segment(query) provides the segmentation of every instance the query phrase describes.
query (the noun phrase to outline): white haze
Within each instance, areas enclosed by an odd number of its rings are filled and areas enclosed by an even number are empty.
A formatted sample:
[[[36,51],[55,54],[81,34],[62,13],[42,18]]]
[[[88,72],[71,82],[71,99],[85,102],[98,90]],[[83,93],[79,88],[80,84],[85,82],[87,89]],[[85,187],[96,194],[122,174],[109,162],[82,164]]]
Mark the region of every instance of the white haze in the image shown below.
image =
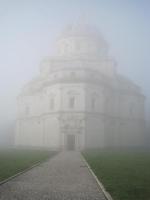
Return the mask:
[[[118,64],[118,69],[122,74],[126,75],[139,85],[142,87],[144,93],[148,99],[150,98],[149,86],[150,62],[150,58],[149,54],[150,50],[150,28],[149,24],[150,14],[150,2],[145,0],[141,1],[135,0],[131,1],[103,0],[94,0],[90,1],[86,0],[44,0],[29,0],[25,1],[9,0],[0,0],[0,67],[0,130],[1,140],[3,139],[8,132],[13,133],[13,126],[16,116],[16,98],[24,84],[38,73],[40,61],[46,56],[52,55],[54,42],[61,31],[66,25],[70,24],[82,19],[89,23],[94,24],[99,28],[104,37],[108,41],[110,48],[110,54],[114,57]],[[149,99],[147,100],[146,108],[147,112],[147,120],[149,120]]]

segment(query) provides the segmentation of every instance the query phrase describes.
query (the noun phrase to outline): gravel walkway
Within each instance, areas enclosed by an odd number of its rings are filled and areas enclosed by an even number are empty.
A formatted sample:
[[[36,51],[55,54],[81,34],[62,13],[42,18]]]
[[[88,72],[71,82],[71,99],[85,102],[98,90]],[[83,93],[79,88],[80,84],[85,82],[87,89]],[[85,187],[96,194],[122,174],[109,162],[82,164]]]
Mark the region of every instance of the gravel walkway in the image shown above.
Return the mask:
[[[91,174],[86,166],[84,161],[82,160],[79,152],[62,152],[56,156],[52,158],[48,161],[38,166],[19,176],[0,186],[0,200],[106,200],[102,192]]]

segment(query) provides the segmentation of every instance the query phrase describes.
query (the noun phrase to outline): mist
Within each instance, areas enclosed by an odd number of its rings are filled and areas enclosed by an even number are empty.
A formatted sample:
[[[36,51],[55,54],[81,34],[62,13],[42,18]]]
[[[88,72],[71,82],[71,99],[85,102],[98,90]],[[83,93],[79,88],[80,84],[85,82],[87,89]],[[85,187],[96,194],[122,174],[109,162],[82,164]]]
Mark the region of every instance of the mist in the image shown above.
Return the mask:
[[[79,0],[73,1],[69,0],[55,1],[18,1],[16,0],[12,1],[0,1],[0,22],[1,26],[0,37],[0,67],[1,71],[0,80],[0,101],[1,99],[0,108],[0,145],[8,144],[12,145],[13,141],[15,122],[17,115],[17,98],[21,91],[24,85],[39,74],[39,69],[41,61],[45,58],[56,54],[55,43],[66,26],[72,24],[78,23],[81,21],[96,26],[108,44],[109,48],[109,55],[114,59],[117,64],[118,73],[127,77],[139,86],[141,87],[143,93],[146,98],[145,111],[147,126],[150,121],[150,102],[149,77],[150,71],[149,67],[150,63],[150,58],[149,54],[150,50],[150,28],[149,24],[150,12],[150,4],[147,0],[141,1],[134,0],[132,1],[127,0],[122,2],[116,0],[108,1],[107,0],[103,1],[95,0],[91,1]]]

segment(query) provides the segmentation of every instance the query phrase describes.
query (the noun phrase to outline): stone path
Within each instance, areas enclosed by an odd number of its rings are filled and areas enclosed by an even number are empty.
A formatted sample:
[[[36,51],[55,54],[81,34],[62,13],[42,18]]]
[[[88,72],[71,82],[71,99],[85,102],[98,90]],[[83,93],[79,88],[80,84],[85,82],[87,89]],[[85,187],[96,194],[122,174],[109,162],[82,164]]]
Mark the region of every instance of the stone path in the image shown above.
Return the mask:
[[[48,161],[38,166],[19,176],[0,186],[0,200],[106,200],[102,192],[84,162],[81,158],[80,152],[62,152],[56,156],[52,158]]]

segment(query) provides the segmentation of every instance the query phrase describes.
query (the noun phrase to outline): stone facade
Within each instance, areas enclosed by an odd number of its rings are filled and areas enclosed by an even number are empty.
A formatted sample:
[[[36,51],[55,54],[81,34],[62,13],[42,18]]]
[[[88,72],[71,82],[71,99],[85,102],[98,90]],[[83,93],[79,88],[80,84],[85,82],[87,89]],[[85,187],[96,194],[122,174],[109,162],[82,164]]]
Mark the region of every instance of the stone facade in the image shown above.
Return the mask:
[[[144,142],[144,137],[143,133],[145,125],[144,114],[144,110],[145,98],[139,87],[127,78],[118,74],[115,61],[109,56],[107,43],[96,29],[87,25],[81,25],[77,24],[66,28],[56,43],[57,51],[55,56],[44,59],[40,66],[40,73],[38,77],[34,79],[25,86],[18,98],[18,115],[16,127],[16,131],[15,144],[21,146],[27,146],[44,147],[56,149],[73,149],[80,150],[86,148],[98,147],[127,146],[141,146]]]

